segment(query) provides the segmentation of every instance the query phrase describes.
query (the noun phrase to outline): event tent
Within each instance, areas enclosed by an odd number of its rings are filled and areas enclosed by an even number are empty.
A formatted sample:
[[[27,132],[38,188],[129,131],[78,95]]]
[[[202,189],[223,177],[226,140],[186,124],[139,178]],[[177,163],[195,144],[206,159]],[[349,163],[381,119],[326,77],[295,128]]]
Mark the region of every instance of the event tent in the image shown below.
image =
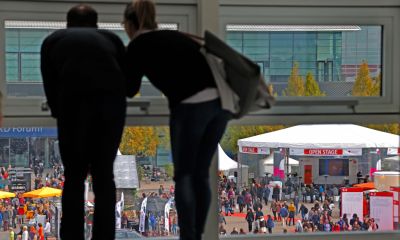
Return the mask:
[[[23,195],[23,197],[34,198],[39,198],[56,197],[60,197],[62,194],[62,190],[60,189],[48,187],[42,187],[42,188],[34,190],[29,192],[25,192]]]
[[[264,159],[263,164],[266,165],[272,165],[274,164],[273,160],[273,156],[271,153],[271,155]],[[293,166],[299,165],[299,161],[295,159],[291,158],[289,158],[289,165],[295,165]],[[286,159],[282,159],[280,162],[283,160],[283,161]]]
[[[238,140],[239,147],[256,147],[279,148],[376,148],[381,147],[396,148],[400,147],[400,136],[375,130],[360,126],[351,124],[320,124],[316,125],[299,125],[276,131],[255,136]]]
[[[0,199],[8,198],[12,198],[16,196],[15,193],[13,193],[5,191],[0,191]]]
[[[224,151],[220,145],[218,145],[218,169],[222,171],[225,171],[231,169],[237,169],[238,167],[238,163],[230,158]],[[246,165],[242,165],[242,167],[249,167]]]

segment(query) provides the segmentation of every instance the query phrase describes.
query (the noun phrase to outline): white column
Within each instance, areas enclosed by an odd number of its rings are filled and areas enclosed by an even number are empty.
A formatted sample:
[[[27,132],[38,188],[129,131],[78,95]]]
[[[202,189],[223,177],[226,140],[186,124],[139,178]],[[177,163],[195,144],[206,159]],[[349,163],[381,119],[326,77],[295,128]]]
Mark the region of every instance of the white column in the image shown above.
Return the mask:
[[[211,203],[203,236],[203,239],[218,239],[218,212],[217,193],[217,189],[218,155],[214,154],[210,169],[210,183],[212,196],[211,199]],[[197,33],[198,35],[203,36],[205,30],[208,30],[218,35],[219,33],[219,4],[218,0],[198,0],[197,12],[198,16]]]

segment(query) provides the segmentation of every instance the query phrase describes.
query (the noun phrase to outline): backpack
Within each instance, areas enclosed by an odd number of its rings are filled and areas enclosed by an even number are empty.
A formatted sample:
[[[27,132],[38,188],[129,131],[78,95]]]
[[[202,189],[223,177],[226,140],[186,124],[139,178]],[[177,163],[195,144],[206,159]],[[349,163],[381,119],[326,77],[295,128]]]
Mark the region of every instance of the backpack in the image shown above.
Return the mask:
[[[231,112],[234,118],[240,118],[251,111],[270,108],[274,101],[274,99],[265,82],[264,78],[258,65],[232,48],[209,31],[205,31],[204,38],[204,45],[201,51],[204,55],[210,67],[216,82],[221,101],[222,108]]]
[[[306,207],[304,207],[304,213],[307,214],[308,212],[308,208]]]

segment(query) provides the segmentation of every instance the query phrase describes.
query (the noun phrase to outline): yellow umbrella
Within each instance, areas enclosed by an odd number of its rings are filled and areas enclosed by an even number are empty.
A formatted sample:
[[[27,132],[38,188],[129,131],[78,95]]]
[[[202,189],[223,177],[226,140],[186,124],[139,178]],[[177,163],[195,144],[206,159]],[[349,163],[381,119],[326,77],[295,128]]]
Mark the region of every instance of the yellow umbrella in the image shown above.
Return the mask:
[[[52,188],[48,187],[44,187],[40,189],[39,189],[24,193],[23,196],[23,197],[36,198],[57,197],[58,197],[62,195],[62,190],[60,189]]]
[[[15,193],[8,192],[4,191],[0,191],[0,199],[9,198],[11,198],[16,196]]]

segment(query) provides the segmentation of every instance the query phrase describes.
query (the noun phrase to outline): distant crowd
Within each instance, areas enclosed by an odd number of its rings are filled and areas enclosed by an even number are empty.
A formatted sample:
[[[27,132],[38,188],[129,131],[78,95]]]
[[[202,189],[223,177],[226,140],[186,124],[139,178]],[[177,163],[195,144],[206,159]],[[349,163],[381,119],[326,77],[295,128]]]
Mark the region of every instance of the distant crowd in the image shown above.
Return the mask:
[[[239,193],[234,179],[229,179],[225,176],[221,176],[219,183],[219,199],[220,201],[219,228],[221,235],[230,234],[244,234],[249,233],[258,234],[273,233],[277,227],[283,232],[329,232],[352,231],[375,231],[379,228],[374,219],[365,214],[365,218],[361,219],[355,214],[351,217],[344,214],[340,217],[337,210],[334,216],[335,198],[338,199],[340,186],[332,185],[328,187],[314,184],[310,185],[300,185],[292,184],[289,188],[285,182],[284,187],[272,182],[260,183],[254,180],[249,188],[245,188]],[[245,213],[243,220],[247,222],[247,229],[241,228],[234,226],[227,230],[226,218],[237,213]],[[244,215],[236,215],[236,217],[240,217]]]

